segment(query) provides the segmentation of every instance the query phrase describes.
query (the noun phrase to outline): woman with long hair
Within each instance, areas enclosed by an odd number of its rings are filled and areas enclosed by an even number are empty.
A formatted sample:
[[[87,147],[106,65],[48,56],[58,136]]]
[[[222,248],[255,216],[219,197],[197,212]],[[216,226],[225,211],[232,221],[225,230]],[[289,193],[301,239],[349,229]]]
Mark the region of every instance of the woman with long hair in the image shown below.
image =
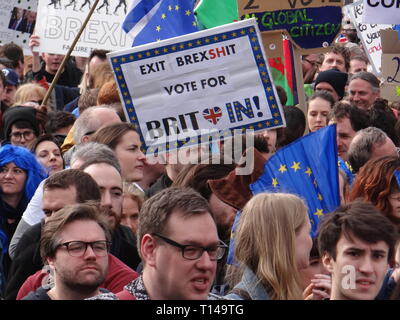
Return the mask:
[[[239,271],[242,275],[240,282],[233,288],[228,298],[259,300],[290,300],[303,299],[302,279],[299,270],[308,267],[312,241],[310,234],[311,226],[305,203],[298,197],[294,195],[281,193],[263,193],[255,196],[247,203],[243,209],[235,237],[235,257],[240,266]]]
[[[92,137],[91,141],[104,144],[111,148],[115,153],[121,166],[122,176],[123,179],[128,182],[135,182],[140,181],[143,177],[143,171],[145,163],[145,156],[141,150],[141,143],[139,135],[134,125],[132,124],[123,122],[104,127],[98,130]]]
[[[360,198],[365,201],[369,201],[396,225],[400,232],[400,170],[400,159],[396,156],[386,156],[380,158],[374,159],[367,162],[359,171],[354,181],[350,194],[350,201]],[[398,180],[396,177],[398,174]]]
[[[0,230],[2,233],[1,242],[2,240],[3,253],[7,252],[9,242],[14,233],[23,213],[41,181],[47,177],[44,169],[37,161],[32,153],[26,148],[8,144],[0,148]],[[3,264],[6,273],[10,262],[7,254]]]

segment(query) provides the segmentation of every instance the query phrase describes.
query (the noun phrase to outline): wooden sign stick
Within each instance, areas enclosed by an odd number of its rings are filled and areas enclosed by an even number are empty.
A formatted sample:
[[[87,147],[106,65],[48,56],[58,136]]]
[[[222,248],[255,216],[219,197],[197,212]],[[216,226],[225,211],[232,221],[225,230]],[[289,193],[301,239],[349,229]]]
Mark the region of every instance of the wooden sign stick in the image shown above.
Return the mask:
[[[63,70],[65,65],[69,58],[86,26],[90,19],[99,1],[100,0],[95,0],[95,1],[86,18],[83,24],[72,43],[61,64],[55,75],[53,80],[48,90],[47,91],[42,103],[41,107],[45,107],[50,96]]]

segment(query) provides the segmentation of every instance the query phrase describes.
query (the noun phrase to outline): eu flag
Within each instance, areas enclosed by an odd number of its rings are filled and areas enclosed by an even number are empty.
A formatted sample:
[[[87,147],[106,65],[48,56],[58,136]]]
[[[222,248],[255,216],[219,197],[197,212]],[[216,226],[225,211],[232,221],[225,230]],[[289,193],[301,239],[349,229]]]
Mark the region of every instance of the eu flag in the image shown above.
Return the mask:
[[[336,209],[340,203],[338,175],[338,163],[336,139],[336,125],[331,125],[313,132],[299,139],[277,151],[265,164],[262,176],[254,183],[249,186],[254,195],[263,192],[282,192],[295,194],[304,199],[308,207],[308,212],[312,227],[311,235],[315,237],[319,221],[324,215]]]
[[[123,27],[125,31],[130,30],[129,34],[133,37],[133,42],[132,46],[136,46],[148,43],[162,40],[198,31],[197,23],[193,12],[195,0],[150,0],[151,5],[147,5],[148,14],[145,19],[146,23],[144,26],[135,30],[134,27],[135,22],[130,22],[129,17],[135,15],[128,11]],[[135,21],[137,21],[138,16],[136,16]],[[141,0],[145,2],[149,0]]]

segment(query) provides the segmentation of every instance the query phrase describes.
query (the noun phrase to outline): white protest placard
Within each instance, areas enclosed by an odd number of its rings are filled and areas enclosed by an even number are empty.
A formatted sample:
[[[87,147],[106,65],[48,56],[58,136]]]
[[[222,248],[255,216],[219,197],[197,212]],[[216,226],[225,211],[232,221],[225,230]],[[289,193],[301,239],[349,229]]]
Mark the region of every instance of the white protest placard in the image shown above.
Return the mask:
[[[345,7],[351,20],[356,27],[358,36],[362,42],[365,51],[376,75],[380,75],[381,71],[381,65],[382,49],[380,35],[380,29],[387,29],[392,27],[392,25],[386,24],[367,24],[363,23],[364,7],[363,1],[361,0],[356,2]]]
[[[40,46],[35,48],[36,51],[53,53],[58,54],[66,54],[76,35],[80,29],[94,1],[95,0],[39,0],[38,11],[38,21],[35,32],[40,38]],[[125,17],[127,8],[132,0],[119,0],[121,1],[100,0],[93,14],[71,55],[88,57],[93,49],[102,49],[111,51],[124,49],[131,46],[131,40],[122,29],[121,26]]]
[[[37,0],[0,0],[0,45],[12,42],[20,46],[24,49],[24,54],[27,55],[31,54],[28,44],[30,35],[32,34],[36,22]]]
[[[363,22],[370,24],[400,24],[400,1],[396,0],[363,0],[364,9]]]
[[[243,130],[247,129],[256,131],[285,126],[285,120],[266,60],[258,28],[254,18],[231,24],[125,50],[108,54],[116,76],[127,119],[138,126],[144,148],[148,154],[204,143],[230,137],[235,129]]]

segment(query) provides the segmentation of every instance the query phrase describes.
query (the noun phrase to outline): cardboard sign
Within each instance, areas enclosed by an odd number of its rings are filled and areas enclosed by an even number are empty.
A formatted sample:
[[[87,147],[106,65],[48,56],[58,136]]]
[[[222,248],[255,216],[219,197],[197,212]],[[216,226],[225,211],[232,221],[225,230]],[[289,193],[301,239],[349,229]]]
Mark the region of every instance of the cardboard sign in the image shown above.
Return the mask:
[[[32,55],[28,45],[30,36],[34,29],[36,22],[37,0],[6,0],[0,0],[0,45],[12,42],[22,47],[25,55]]]
[[[382,52],[383,50],[382,59],[382,76],[384,80],[383,84],[381,86],[381,96],[386,99],[390,101],[400,101],[400,41],[398,37],[397,31],[391,30],[381,30]]]
[[[36,34],[40,36],[40,46],[35,48],[38,52],[46,52],[58,54],[65,54],[68,50],[71,44],[82,25],[94,1],[90,0],[79,1],[75,0],[39,0],[38,13],[38,21],[42,21],[36,27]],[[131,46],[131,41],[121,27],[129,3],[124,0],[117,2],[106,0],[101,0],[98,5],[71,55],[88,57],[93,49],[116,50],[124,49]]]
[[[144,148],[148,154],[190,146],[231,137],[233,130],[262,130],[284,126],[285,121],[276,91],[273,85],[255,20],[251,19],[158,42],[136,47],[108,55],[116,76],[121,98],[125,106],[125,112],[127,119],[138,126]]]
[[[362,0],[356,2],[345,7],[351,20],[356,27],[358,36],[361,40],[371,65],[376,75],[380,75],[381,71],[381,63],[382,53],[381,38],[380,33],[382,29],[387,29],[392,27],[392,25],[372,24],[367,24],[363,23],[362,18],[365,13],[364,10],[364,6]]]
[[[271,45],[266,46],[267,54],[270,57],[275,57],[280,55],[275,52],[280,50],[281,37],[276,37],[276,32],[285,33],[300,49],[302,54],[314,53],[316,49],[327,47],[333,43],[335,39],[340,32],[341,26],[343,0],[276,0],[272,1],[252,0],[238,0],[239,17],[242,19],[253,17],[257,20],[260,31],[268,37],[271,32],[276,39],[275,46]]]
[[[396,0],[363,0],[364,8],[363,23],[374,24],[399,24],[400,20],[399,15],[400,17],[400,1]]]

